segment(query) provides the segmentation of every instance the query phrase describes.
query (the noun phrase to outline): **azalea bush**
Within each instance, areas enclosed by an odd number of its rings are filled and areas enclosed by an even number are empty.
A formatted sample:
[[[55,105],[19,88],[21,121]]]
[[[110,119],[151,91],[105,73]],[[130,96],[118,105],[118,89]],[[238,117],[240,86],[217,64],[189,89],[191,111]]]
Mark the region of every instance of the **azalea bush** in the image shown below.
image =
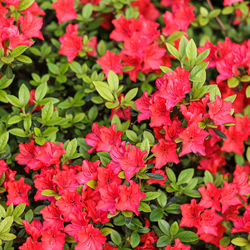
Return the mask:
[[[89,250],[212,249],[230,250],[235,249],[250,250],[250,208],[249,204],[250,134],[250,27],[249,1],[235,0],[214,1],[162,0],[1,0],[0,5],[0,192],[0,249],[40,250]]]

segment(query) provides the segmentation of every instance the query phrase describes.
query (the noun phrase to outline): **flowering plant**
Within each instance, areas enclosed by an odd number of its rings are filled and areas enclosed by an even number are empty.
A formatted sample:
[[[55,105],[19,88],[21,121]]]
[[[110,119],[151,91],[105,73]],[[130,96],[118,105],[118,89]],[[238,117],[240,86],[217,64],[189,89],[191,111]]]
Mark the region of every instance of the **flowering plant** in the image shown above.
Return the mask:
[[[0,4],[0,114],[0,249],[86,250],[145,249],[250,249],[250,209],[249,202],[250,144],[249,140],[250,128],[250,76],[249,1],[225,0],[221,3],[215,1],[163,0],[2,0]]]

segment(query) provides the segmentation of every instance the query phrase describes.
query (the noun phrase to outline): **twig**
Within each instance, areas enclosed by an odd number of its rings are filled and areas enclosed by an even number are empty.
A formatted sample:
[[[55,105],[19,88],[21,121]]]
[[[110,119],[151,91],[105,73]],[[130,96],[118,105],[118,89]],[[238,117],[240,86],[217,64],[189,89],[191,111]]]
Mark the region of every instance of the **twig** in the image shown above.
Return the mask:
[[[226,36],[228,35],[228,31],[225,27],[223,23],[219,17],[217,16],[215,17],[222,30],[224,31]],[[207,2],[211,10],[214,10],[214,8],[210,0],[207,0]]]

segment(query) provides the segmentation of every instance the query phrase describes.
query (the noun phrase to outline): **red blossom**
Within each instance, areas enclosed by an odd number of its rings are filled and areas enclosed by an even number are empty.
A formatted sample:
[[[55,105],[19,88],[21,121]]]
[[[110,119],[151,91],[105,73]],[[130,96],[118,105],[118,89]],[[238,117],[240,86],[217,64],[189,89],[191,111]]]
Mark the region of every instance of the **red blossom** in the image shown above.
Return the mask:
[[[74,58],[78,56],[82,49],[83,44],[82,42],[82,38],[80,35],[79,37],[77,32],[78,28],[78,24],[72,25],[73,24],[69,24],[66,29],[66,33],[64,35],[59,38],[59,40],[61,44],[60,49],[58,53],[67,57],[68,61],[71,62],[75,59]]]
[[[145,91],[141,97],[135,101],[135,105],[137,109],[141,112],[138,116],[137,118],[138,122],[142,122],[140,121],[150,118],[150,108],[149,110],[150,104],[150,98],[148,96],[148,91]]]
[[[85,227],[84,227],[77,233],[79,242],[78,243],[75,247],[75,250],[83,250],[81,249],[88,250],[103,250],[103,246],[106,240],[106,237],[102,235],[98,228],[94,228],[92,224],[90,224]]]
[[[203,144],[205,139],[209,134],[209,133],[204,130],[199,128],[197,123],[194,123],[188,127],[180,134],[180,138],[183,139],[182,143],[183,147],[181,152],[179,155],[180,157],[184,155],[192,152],[195,153],[200,153],[201,155],[205,155],[205,148]]]
[[[166,142],[162,139],[160,139],[159,142],[161,144],[158,144],[154,145],[151,151],[154,153],[156,153],[155,158],[156,156],[156,162],[155,166],[156,168],[160,168],[165,165],[169,162],[173,162],[173,163],[177,164],[180,162],[177,155],[176,150],[176,143],[170,142]]]
[[[57,0],[56,2],[52,3],[52,9],[53,7],[56,11],[56,16],[58,20],[58,23],[60,23],[75,19],[76,17],[77,19],[77,14],[74,8],[74,0]]]
[[[105,54],[96,61],[101,67],[106,76],[107,76],[109,71],[111,70],[118,74],[123,74],[121,62],[121,57],[115,53],[108,50],[107,50]]]
[[[213,102],[208,103],[209,111],[209,115],[212,120],[213,120],[215,125],[222,125],[226,123],[234,123],[234,119],[230,114],[230,113],[232,106],[232,102],[228,102],[223,100],[222,98],[217,95],[215,97],[215,101]]]
[[[41,242],[42,240],[42,246],[44,249],[57,250],[63,250],[64,248],[65,238],[66,234],[58,230],[58,228],[52,226],[52,227],[47,230],[42,232],[42,237]]]
[[[8,196],[7,194],[7,200],[6,204],[9,205],[12,203],[15,205],[26,203],[27,206],[31,205],[28,199],[28,191],[31,190],[31,186],[27,184],[24,183],[24,177],[22,177],[17,181],[15,180],[8,182],[7,187]]]
[[[41,235],[42,226],[43,228],[42,224],[39,220],[33,219],[32,223],[30,224],[27,220],[23,220],[22,223],[24,224],[25,230],[30,236],[31,234],[32,239],[36,242]]]
[[[178,239],[175,239],[175,242],[174,247],[170,247],[172,246],[170,244],[165,247],[165,250],[190,250],[191,248],[191,247],[181,243],[180,239],[176,238]]]
[[[138,208],[139,208],[140,200],[146,197],[145,193],[140,192],[140,189],[138,184],[131,180],[130,182],[129,180],[130,186],[123,185],[119,186],[119,194],[120,196],[117,204],[116,207],[119,210],[124,211],[128,210],[134,212],[138,217],[139,213]]]

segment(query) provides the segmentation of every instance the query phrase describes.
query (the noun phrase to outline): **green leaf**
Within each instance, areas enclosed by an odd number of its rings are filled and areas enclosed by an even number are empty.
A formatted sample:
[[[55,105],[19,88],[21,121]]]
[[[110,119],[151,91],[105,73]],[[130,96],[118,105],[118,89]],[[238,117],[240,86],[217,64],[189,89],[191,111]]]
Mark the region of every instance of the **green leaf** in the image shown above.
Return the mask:
[[[122,226],[126,224],[126,222],[124,216],[120,215],[119,216],[114,218],[113,223],[114,221],[114,225],[118,226]]]
[[[9,139],[9,132],[4,132],[0,137],[0,149],[3,150],[7,144]]]
[[[248,244],[248,240],[244,238],[238,237],[237,237],[233,239],[232,238],[231,243],[232,243],[237,246],[238,246],[242,247],[247,245]]]
[[[108,152],[98,152],[97,154],[101,161],[103,165],[104,166],[105,166],[110,162],[111,158]]]
[[[173,236],[177,234],[179,230],[179,226],[177,222],[176,221],[171,225],[170,230],[170,235]]]
[[[157,208],[153,210],[150,215],[150,221],[156,221],[160,220],[163,216],[163,212],[162,209],[158,208]]]
[[[219,130],[214,128],[212,128],[217,135],[221,138],[226,140],[227,138],[225,134]]]
[[[158,225],[160,229],[164,234],[169,235],[170,226],[168,222],[164,220],[159,220],[158,223]]]
[[[163,180],[164,178],[165,177],[161,175],[156,173],[146,173],[147,176],[152,179],[157,180]]]
[[[58,75],[60,74],[60,72],[59,68],[56,64],[48,63],[47,64],[47,65],[49,69],[49,72],[50,70],[53,74]]]
[[[9,134],[10,133],[16,136],[22,137],[26,137],[27,136],[24,130],[22,129],[16,128],[12,128],[14,129],[9,130]]]
[[[138,88],[134,88],[130,90],[125,96],[125,101],[128,102],[132,100],[137,94],[138,90]]]
[[[208,49],[204,51],[199,54],[196,59],[195,63],[198,64],[208,57],[208,56],[210,53],[210,49]]]
[[[111,239],[118,247],[121,243],[121,237],[119,233],[117,231],[113,230],[111,233]]]
[[[173,33],[167,37],[167,42],[173,42],[180,38],[184,35],[184,32],[182,31],[178,31]]]
[[[89,4],[85,4],[82,10],[82,14],[83,18],[87,19],[91,17],[93,11],[93,7],[92,4],[88,3]]]
[[[188,43],[188,39],[183,35],[180,41],[178,51],[179,49],[180,56],[181,58],[179,59],[184,59],[186,56],[186,47]]]
[[[59,130],[59,128],[55,127],[51,127],[47,128],[47,129],[42,132],[44,133],[42,133],[44,137],[47,137],[57,133]]]
[[[179,204],[170,204],[170,205],[166,207],[165,211],[168,213],[173,214],[180,214],[181,213],[180,206]]]
[[[52,116],[54,107],[52,102],[51,101],[47,103],[42,109],[42,120],[45,121],[49,121]]]
[[[158,202],[161,207],[165,207],[165,206],[167,202],[167,197],[165,193],[166,192],[163,192],[160,190],[157,191],[161,194],[160,195],[157,199]]]
[[[164,66],[160,66],[160,68],[164,74],[165,73],[173,72],[173,70],[169,67]]]
[[[108,227],[104,227],[100,229],[100,232],[104,235],[102,236],[106,236],[112,233],[113,229]]]
[[[12,83],[14,79],[14,74],[11,79],[7,78],[4,74],[0,79],[0,89],[5,89],[6,88]]]
[[[206,169],[204,176],[204,183],[207,184],[208,182],[213,183],[213,175],[210,173],[212,172],[210,172],[207,170]]]
[[[10,241],[16,238],[16,235],[15,235],[11,233],[4,233],[2,234],[1,232],[0,237],[1,240]]]
[[[179,184],[188,183],[190,181],[191,181],[192,178],[194,174],[194,169],[192,168],[188,169],[186,169],[182,171],[181,172],[178,177],[178,179],[177,183]]]
[[[190,74],[189,79],[194,82],[200,82],[200,80],[199,80],[201,72],[206,70],[207,66],[208,66],[209,62],[201,62],[195,66],[191,71]]]
[[[18,93],[19,100],[22,106],[23,107],[27,105],[29,101],[30,97],[30,93],[28,87],[27,89],[26,85],[22,84],[19,90],[19,95]]]
[[[97,50],[98,54],[101,56],[103,56],[105,54],[107,49],[106,46],[105,42],[102,40],[98,43]]]
[[[171,243],[171,239],[170,236],[165,235],[160,237],[159,238],[157,242],[157,247],[164,247],[170,244]]]
[[[173,55],[176,59],[180,60],[180,54],[176,48],[172,45],[170,43],[166,43],[167,48],[171,55]]]
[[[58,196],[58,193],[53,190],[47,189],[44,190],[40,193],[45,196],[54,197]]]
[[[110,101],[114,101],[114,97],[108,84],[105,83],[100,81],[95,81],[93,82],[98,93],[106,100]]]
[[[231,96],[230,96],[224,99],[224,101],[231,102],[233,103],[237,96],[236,94]]]
[[[69,157],[72,157],[75,153],[77,149],[77,140],[76,138],[72,140],[67,144],[66,151],[66,157],[70,159],[72,159]]]
[[[179,232],[175,237],[175,238],[179,238],[181,241],[182,242],[186,243],[187,242],[193,242],[199,239],[198,234],[197,236],[194,232],[188,231],[181,231],[183,232]]]
[[[215,9],[211,11],[208,16],[210,17],[208,18],[214,18],[218,16],[221,12],[221,9]]]
[[[82,68],[80,64],[78,62],[74,61],[68,65],[70,66],[70,67],[72,71],[78,74],[83,74]]]
[[[130,243],[132,247],[133,248],[134,248],[139,245],[140,241],[140,235],[135,231],[133,232],[132,233],[130,239]]]
[[[33,4],[35,0],[21,0],[20,4],[18,6],[18,11],[23,11],[28,8]]]
[[[140,147],[141,151],[146,150],[149,154],[150,148],[149,140],[147,138],[143,138],[145,139],[143,140]]]
[[[88,112],[88,118],[92,121],[94,121],[98,115],[98,109],[96,105],[95,105],[91,107]]]
[[[150,213],[152,211],[150,207],[147,203],[141,201],[139,207],[139,211],[142,211],[146,213]]]
[[[19,55],[21,56],[16,57],[17,60],[21,62],[29,64],[32,63],[32,59],[30,57],[23,55]]]
[[[22,105],[17,97],[13,95],[6,95],[6,100],[7,98],[8,102],[12,104],[12,105],[17,107],[20,108],[22,107]]]
[[[192,190],[184,189],[183,193],[188,196],[194,198],[200,198],[201,196],[202,195],[198,192],[200,191],[194,190]]]
[[[5,218],[6,216],[6,212],[3,206],[1,204],[0,207],[0,218]]]
[[[205,93],[209,93],[210,97],[210,99],[212,102],[215,101],[215,97],[217,94],[220,98],[221,97],[221,93],[217,84],[210,84],[212,85],[204,86],[205,90]]]
[[[229,88],[235,88],[240,84],[240,80],[238,78],[234,77],[229,79],[228,78],[227,83]]]
[[[0,234],[2,234],[8,232],[9,232],[11,226],[13,222],[13,216],[7,216],[2,222],[1,220],[0,227]]]
[[[26,207],[26,203],[22,203],[22,204],[17,205],[14,210],[13,214],[14,220],[21,216],[24,211]]]
[[[249,98],[250,98],[250,84],[246,89],[246,97]]]
[[[171,182],[176,183],[176,177],[174,172],[171,168],[167,168],[166,171],[167,177]]]
[[[10,125],[15,124],[21,121],[22,121],[22,117],[16,115],[11,117],[8,119],[8,120],[7,124]]]
[[[30,224],[33,219],[34,215],[32,209],[29,209],[25,214],[25,220],[27,220]]]
[[[148,140],[150,144],[154,144],[155,140],[154,136],[149,132],[148,131],[144,131],[143,134],[143,138],[149,139]]]
[[[35,92],[35,100],[38,102],[40,102],[45,96],[47,92],[48,88],[46,81],[45,83],[40,84],[37,88]]]
[[[189,60],[189,61],[194,62],[195,62],[197,55],[197,48],[195,43],[192,38],[188,43],[186,49],[186,54]]]
[[[22,54],[26,49],[27,51],[28,46],[24,45],[23,45],[16,47],[13,51],[12,49],[11,56],[13,57],[17,57]]]
[[[232,6],[227,6],[222,9],[222,14],[224,15],[228,15],[232,13],[233,13],[234,9],[234,7]]]
[[[145,193],[146,195],[147,196],[140,201],[148,201],[153,200],[157,198],[161,195],[159,192],[147,192]]]
[[[115,91],[118,90],[119,86],[119,79],[117,75],[111,70],[110,70],[108,74],[108,78],[107,79],[109,86],[111,90],[111,91]]]
[[[128,138],[129,139],[134,142],[136,142],[138,138],[137,139],[137,134],[132,130],[126,130],[126,135]]]

